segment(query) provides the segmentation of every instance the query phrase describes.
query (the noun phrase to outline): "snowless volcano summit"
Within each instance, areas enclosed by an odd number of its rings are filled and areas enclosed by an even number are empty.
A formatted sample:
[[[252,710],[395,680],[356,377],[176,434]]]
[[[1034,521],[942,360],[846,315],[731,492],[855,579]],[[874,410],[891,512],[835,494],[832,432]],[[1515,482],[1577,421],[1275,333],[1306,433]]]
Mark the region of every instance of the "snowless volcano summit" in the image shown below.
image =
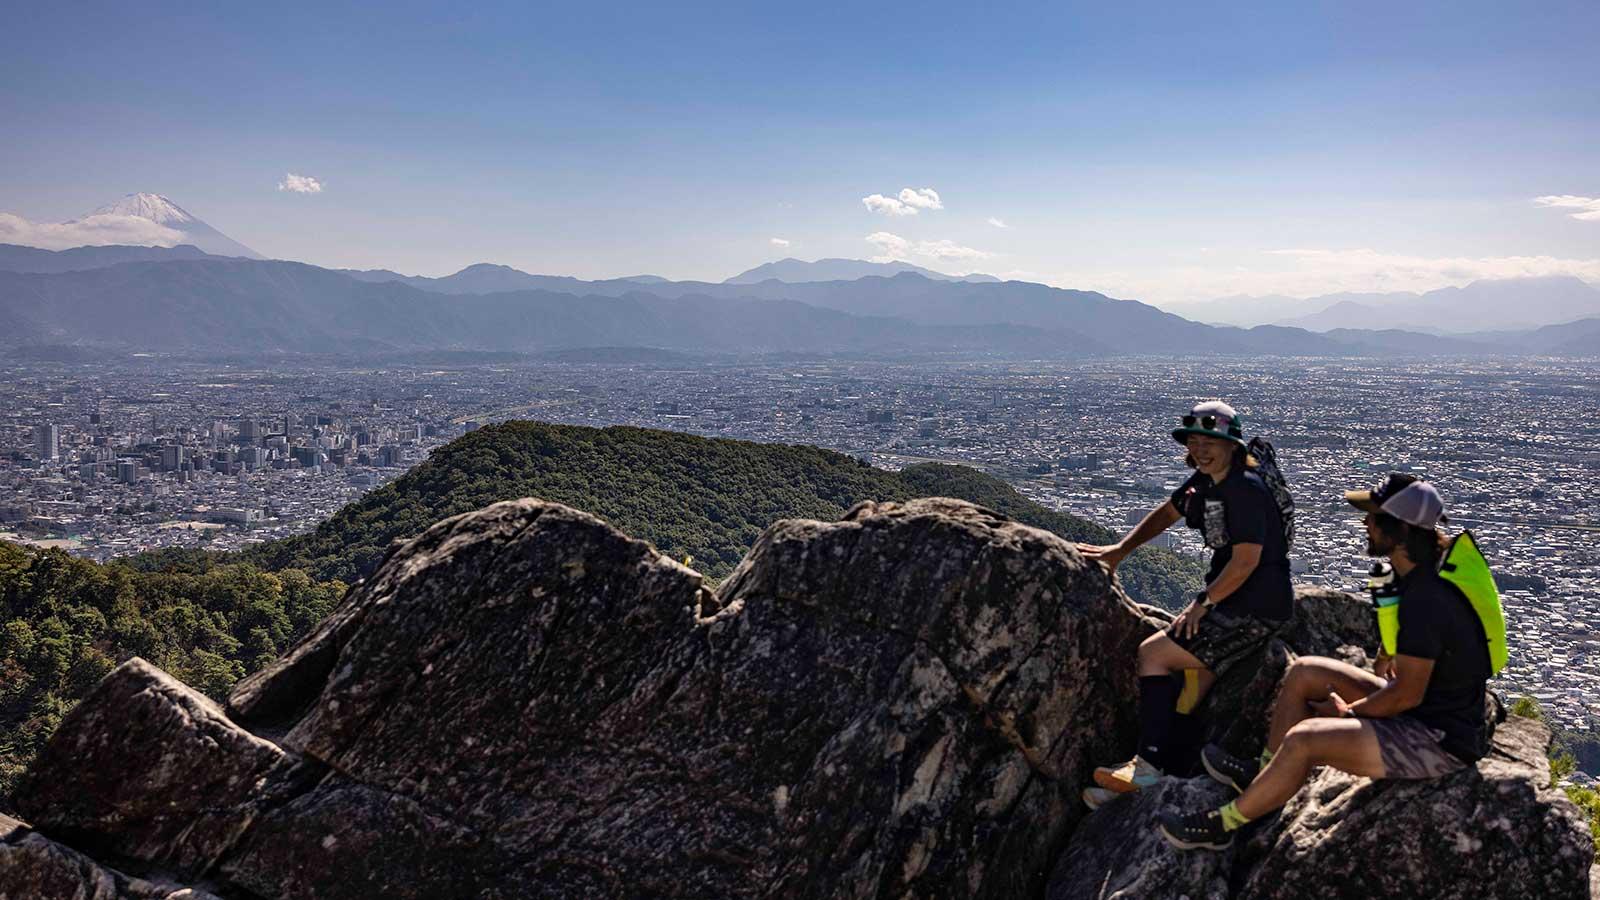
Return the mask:
[[[100,216],[128,216],[144,219],[181,233],[182,237],[177,243],[191,244],[210,254],[261,259],[262,255],[222,233],[187,211],[164,195],[141,192],[129,194],[114,203],[102,206],[85,215],[83,219]]]

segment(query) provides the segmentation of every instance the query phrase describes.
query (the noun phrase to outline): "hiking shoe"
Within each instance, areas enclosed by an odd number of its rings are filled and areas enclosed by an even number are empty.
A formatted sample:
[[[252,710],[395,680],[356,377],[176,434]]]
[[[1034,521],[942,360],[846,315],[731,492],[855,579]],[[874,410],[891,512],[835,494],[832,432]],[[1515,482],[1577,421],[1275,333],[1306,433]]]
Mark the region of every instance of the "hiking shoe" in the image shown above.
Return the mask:
[[[1091,810],[1095,810],[1104,804],[1122,795],[1100,787],[1091,786],[1084,789],[1081,793],[1081,798],[1086,806]]]
[[[1099,767],[1094,772],[1094,778],[1097,785],[1115,793],[1130,793],[1155,784],[1163,776],[1163,772],[1140,756],[1136,756],[1131,760],[1117,767]]]
[[[1261,767],[1257,761],[1241,759],[1230,754],[1215,744],[1207,744],[1200,753],[1201,761],[1206,771],[1217,781],[1232,788],[1242,794],[1259,773]]]
[[[1233,833],[1224,829],[1221,813],[1216,809],[1184,815],[1165,810],[1158,815],[1158,829],[1170,844],[1180,850],[1204,849],[1221,850],[1229,848],[1233,841]]]

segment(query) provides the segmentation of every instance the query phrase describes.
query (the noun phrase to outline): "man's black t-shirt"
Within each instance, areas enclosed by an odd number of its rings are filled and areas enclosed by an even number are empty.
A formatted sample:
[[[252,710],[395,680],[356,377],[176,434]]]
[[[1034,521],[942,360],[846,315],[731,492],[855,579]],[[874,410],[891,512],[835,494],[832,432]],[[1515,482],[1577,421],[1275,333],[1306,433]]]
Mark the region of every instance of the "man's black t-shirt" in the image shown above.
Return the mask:
[[[1421,704],[1404,713],[1446,734],[1440,745],[1465,761],[1475,761],[1487,753],[1488,733],[1485,716],[1485,690],[1491,671],[1487,641],[1481,624],[1464,595],[1430,568],[1420,566],[1396,583],[1401,597],[1398,610],[1397,654],[1433,660],[1434,666]]]
[[[1170,496],[1171,501],[1191,528],[1198,529],[1213,552],[1206,583],[1214,582],[1231,559],[1235,544],[1261,544],[1260,563],[1240,587],[1220,602],[1229,613],[1241,613],[1274,620],[1287,620],[1293,611],[1293,591],[1280,511],[1269,489],[1259,476],[1248,470],[1236,470],[1219,484],[1203,473],[1196,472]]]

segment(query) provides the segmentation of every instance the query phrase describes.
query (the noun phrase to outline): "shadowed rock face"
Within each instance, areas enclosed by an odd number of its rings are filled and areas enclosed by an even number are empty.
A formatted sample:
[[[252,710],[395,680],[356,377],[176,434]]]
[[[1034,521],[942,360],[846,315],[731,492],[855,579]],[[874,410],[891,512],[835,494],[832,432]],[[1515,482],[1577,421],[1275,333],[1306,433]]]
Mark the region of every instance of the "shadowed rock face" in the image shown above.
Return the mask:
[[[0,815],[0,900],[219,900],[213,895],[201,890],[130,877],[100,865],[88,857],[32,831],[18,820]]]
[[[955,500],[859,505],[838,522],[776,522],[715,595],[690,571],[584,513],[523,499],[443,521],[401,547],[313,633],[274,665],[241,683],[224,711],[139,659],[123,664],[71,713],[29,774],[18,803],[39,830],[0,843],[0,896],[160,897],[91,859],[232,898],[795,897],[1042,897],[1121,896],[1270,896],[1278,884],[1318,897],[1316,871],[1342,871],[1317,846],[1361,847],[1359,833],[1340,826],[1396,789],[1323,777],[1244,849],[1175,859],[1152,830],[1156,805],[1222,802],[1210,782],[1172,780],[1146,795],[1115,801],[1087,819],[1078,799],[1092,765],[1127,756],[1134,742],[1135,646],[1159,624],[1061,539]],[[1549,880],[1586,881],[1591,859],[1562,856],[1584,826],[1536,783],[1541,733],[1526,733],[1524,756],[1456,791],[1451,817],[1513,804],[1510,825],[1470,832],[1507,878],[1527,872],[1503,834],[1550,830],[1523,853],[1555,855]],[[1282,665],[1297,651],[1359,656],[1371,637],[1368,613],[1344,594],[1302,595],[1300,613],[1262,664],[1223,679],[1212,694],[1213,734],[1254,741]],[[46,877],[89,886],[54,894],[28,893]],[[1449,848],[1418,838],[1413,862]]]
[[[838,523],[791,521],[774,524],[715,597],[695,574],[583,513],[534,500],[500,504],[441,523],[398,551],[313,634],[278,663],[241,684],[229,703],[232,718],[139,660],[123,665],[70,717],[33,775],[24,805],[42,828],[95,851],[140,860],[259,897],[632,896],[1035,896],[1081,810],[1076,799],[1091,766],[1131,744],[1133,671],[1121,663],[1154,625],[1061,539],[954,500],[859,506]],[[65,796],[86,765],[101,769],[94,791]]]

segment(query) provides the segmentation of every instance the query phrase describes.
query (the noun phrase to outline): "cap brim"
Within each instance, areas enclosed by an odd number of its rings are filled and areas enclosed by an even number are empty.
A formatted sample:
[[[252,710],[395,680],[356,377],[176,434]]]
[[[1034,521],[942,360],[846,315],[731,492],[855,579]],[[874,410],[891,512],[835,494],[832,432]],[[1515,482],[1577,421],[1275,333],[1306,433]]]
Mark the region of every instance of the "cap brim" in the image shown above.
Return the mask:
[[[1381,512],[1380,504],[1375,500],[1372,491],[1368,490],[1345,492],[1344,497],[1349,504],[1365,512],[1376,514]]]
[[[1179,444],[1186,444],[1186,437],[1191,434],[1222,439],[1243,446],[1249,446],[1243,439],[1223,432],[1211,431],[1196,427],[1178,428],[1170,433]]]

